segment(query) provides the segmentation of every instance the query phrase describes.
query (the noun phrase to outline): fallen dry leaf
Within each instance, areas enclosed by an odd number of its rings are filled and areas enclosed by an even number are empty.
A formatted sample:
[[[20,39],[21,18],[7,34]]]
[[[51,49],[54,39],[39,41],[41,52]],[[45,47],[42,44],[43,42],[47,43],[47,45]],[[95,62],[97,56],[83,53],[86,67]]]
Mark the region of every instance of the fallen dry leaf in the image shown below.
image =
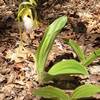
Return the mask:
[[[18,63],[19,62],[26,61],[24,60],[29,59],[27,58],[33,55],[33,53],[31,52],[32,51],[28,49],[23,47],[21,48],[19,47],[13,50],[9,50],[5,53],[7,53],[6,58],[7,59],[11,59],[9,60],[14,61]]]

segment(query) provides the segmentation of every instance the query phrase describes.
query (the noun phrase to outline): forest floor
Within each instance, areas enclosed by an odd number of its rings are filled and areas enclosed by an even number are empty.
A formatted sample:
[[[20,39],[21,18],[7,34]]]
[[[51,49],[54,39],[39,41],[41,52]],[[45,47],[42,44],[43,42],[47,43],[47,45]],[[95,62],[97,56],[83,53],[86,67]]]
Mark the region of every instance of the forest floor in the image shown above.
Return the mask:
[[[65,27],[57,37],[55,41],[49,57],[48,59],[47,66],[51,67],[54,63],[59,61],[63,59],[67,59],[74,58],[75,54],[71,48],[66,44],[65,45],[63,39],[74,39],[80,46],[84,51],[86,55],[88,55],[93,51],[99,48],[100,48],[100,0],[41,0],[37,9],[41,20],[42,26],[37,30],[35,30],[36,32],[31,33],[29,37],[27,35],[24,31],[23,33],[24,41],[24,48],[25,48],[21,53],[17,51],[20,42],[18,26],[16,19],[18,8],[18,1],[16,0],[0,0],[0,100],[35,100],[35,99],[32,95],[32,91],[35,86],[37,85],[34,79],[34,67],[33,69],[34,63],[31,54],[35,52],[39,44],[44,32],[47,25],[54,21],[54,20],[60,16],[64,15],[68,16],[68,23]],[[88,67],[90,75],[87,79],[82,79],[78,77],[75,77],[70,80],[59,80],[55,82],[56,86],[61,88],[68,89],[69,91],[74,89],[78,86],[83,83],[90,83],[98,85],[100,85],[100,57],[99,57],[90,65]],[[93,100],[100,100],[100,95],[95,95]],[[68,86],[64,85],[68,83]]]

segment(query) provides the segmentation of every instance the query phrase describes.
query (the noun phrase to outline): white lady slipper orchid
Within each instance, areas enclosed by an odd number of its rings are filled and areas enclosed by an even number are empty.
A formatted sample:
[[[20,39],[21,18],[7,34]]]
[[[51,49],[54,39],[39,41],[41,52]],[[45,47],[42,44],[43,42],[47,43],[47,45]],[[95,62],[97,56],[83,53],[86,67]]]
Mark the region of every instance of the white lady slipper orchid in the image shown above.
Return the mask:
[[[32,33],[33,27],[33,19],[32,21],[31,17],[29,17],[26,15],[24,15],[23,18],[24,28],[25,26],[26,32],[30,33],[31,31]]]

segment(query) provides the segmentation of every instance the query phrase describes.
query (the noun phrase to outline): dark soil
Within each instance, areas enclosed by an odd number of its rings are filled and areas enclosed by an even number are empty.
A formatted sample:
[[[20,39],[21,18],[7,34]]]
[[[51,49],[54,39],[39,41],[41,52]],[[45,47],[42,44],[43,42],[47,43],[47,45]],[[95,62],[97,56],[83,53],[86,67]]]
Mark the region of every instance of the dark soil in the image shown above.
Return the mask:
[[[65,27],[61,32],[61,34],[57,37],[55,41],[51,52],[50,53],[47,64],[46,70],[47,70],[55,63],[63,59],[66,59],[75,58],[75,54],[71,48],[68,45],[64,44],[64,40],[67,39],[74,39],[80,46],[84,50],[87,55],[92,51],[93,51],[98,48],[100,48],[100,0],[40,0],[39,3],[37,10],[38,13],[40,18],[39,18],[42,24],[41,26],[38,30],[34,30],[37,32],[30,33],[30,37],[29,38],[25,32],[23,33],[25,50],[23,52],[25,53],[20,53],[19,55],[13,55],[13,53],[15,54],[17,53],[13,51],[18,47],[20,40],[19,35],[18,24],[16,20],[17,13],[18,9],[18,0],[0,0],[0,100],[36,100],[38,99],[32,96],[32,91],[36,86],[37,88],[37,83],[34,77],[35,77],[34,72],[34,62],[32,58],[32,56],[25,56],[26,54],[30,55],[35,52],[35,51],[39,44],[44,32],[46,26],[52,22],[57,18],[60,16],[64,15],[68,16],[68,23]],[[69,93],[78,86],[84,83],[90,83],[98,85],[100,85],[100,57],[95,61],[88,67],[90,74],[88,78],[81,78],[76,76],[74,77],[68,77],[67,79],[60,77],[59,79],[55,80],[54,81],[53,86],[59,87],[66,90]],[[97,95],[90,99],[87,100],[98,100],[100,99],[100,95]],[[20,54],[21,54],[22,58],[20,59],[18,58]],[[11,56],[8,59],[7,55]],[[14,57],[15,58],[12,58],[12,54]]]

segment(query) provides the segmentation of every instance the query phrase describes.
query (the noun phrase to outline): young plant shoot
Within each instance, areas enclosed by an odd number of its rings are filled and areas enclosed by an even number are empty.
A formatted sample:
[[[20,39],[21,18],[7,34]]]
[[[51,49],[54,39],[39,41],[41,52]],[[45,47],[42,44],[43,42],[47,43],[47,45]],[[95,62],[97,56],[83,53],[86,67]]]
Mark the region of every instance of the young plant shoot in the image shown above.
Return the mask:
[[[100,49],[95,51],[88,57],[84,55],[84,53],[78,45],[78,44],[73,41],[74,40],[69,40],[68,39],[67,44],[71,46],[77,55],[79,59],[79,61],[77,61],[73,59],[64,59],[61,61],[55,64],[50,68],[48,72],[45,71],[46,64],[49,53],[52,48],[54,41],[56,37],[60,32],[67,22],[67,16],[63,16],[58,18],[53,22],[53,23],[49,25],[45,31],[44,35],[40,44],[36,52],[36,54],[33,54],[34,59],[35,63],[34,68],[36,72],[35,74],[36,74],[38,78],[36,81],[38,81],[39,85],[44,84],[44,82],[48,82],[52,80],[54,78],[59,75],[82,75],[86,76],[89,75],[88,71],[86,66],[87,66],[100,55]],[[96,93],[100,93],[100,87],[90,84],[87,84],[80,86],[74,90],[70,97],[69,95],[65,93],[65,91],[56,87],[51,86],[47,86],[35,89],[34,88],[33,95],[36,96],[47,98],[51,98],[54,100],[77,100],[86,97],[90,97],[96,94]],[[38,0],[26,0],[28,1],[23,1],[19,6],[18,14],[17,18],[20,23],[22,20],[25,28],[25,31],[30,33],[32,30],[37,28],[38,26],[36,6],[37,7]],[[21,40],[22,40],[22,34],[21,27],[20,29],[19,27]],[[34,18],[33,16],[34,14]]]
[[[61,30],[65,25],[67,22],[67,17],[65,16],[63,16],[57,19],[50,25],[49,26],[46,30],[42,40],[37,50],[35,57],[35,66],[37,70],[38,80],[39,83],[42,84],[47,80],[48,80],[47,83],[50,79],[51,80],[57,76],[57,75],[61,75],[65,74],[70,75],[83,75],[87,76],[88,75],[88,71],[86,66],[84,65],[87,65],[87,61],[89,65],[92,60],[93,62],[93,59],[87,59],[86,62],[85,60],[85,56],[83,52],[80,48],[73,40],[69,40],[68,44],[71,45],[71,46],[78,55],[80,62],[77,61],[73,59],[65,60],[65,59],[57,63],[50,68],[48,72],[45,71],[46,62],[48,57],[48,55],[52,47],[54,41],[56,37]],[[52,98],[52,100],[75,100],[80,99],[86,97],[90,97],[96,94],[96,93],[100,93],[100,87],[90,84],[86,84],[81,86],[80,86],[74,90],[74,91],[71,96],[67,95],[64,90],[51,86],[47,86],[36,89],[33,91],[33,95],[36,96],[47,98]],[[96,52],[99,57],[99,55],[100,51],[98,49]],[[85,62],[85,64],[81,63],[83,62],[85,61]],[[92,58],[97,58],[95,57],[97,56],[93,57]],[[91,58],[91,56],[89,57]]]

